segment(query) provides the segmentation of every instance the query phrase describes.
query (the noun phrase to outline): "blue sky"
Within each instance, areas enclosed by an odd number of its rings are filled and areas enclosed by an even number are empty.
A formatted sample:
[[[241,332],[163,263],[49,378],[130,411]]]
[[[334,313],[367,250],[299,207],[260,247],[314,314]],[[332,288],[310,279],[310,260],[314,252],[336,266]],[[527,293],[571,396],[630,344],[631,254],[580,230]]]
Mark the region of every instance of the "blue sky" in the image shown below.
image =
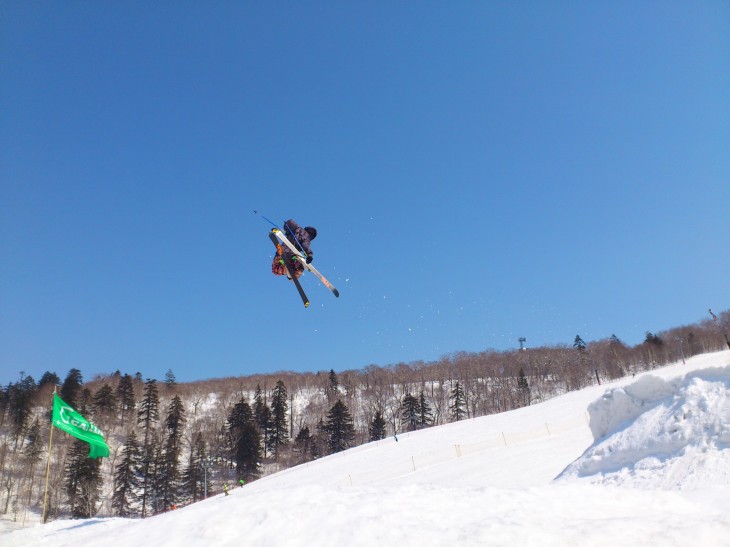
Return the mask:
[[[514,349],[523,335],[531,347],[616,336],[633,345],[652,332],[704,319],[708,306],[717,311],[730,308],[730,100],[730,6],[725,2],[379,2],[366,4],[331,2],[69,2],[2,2],[0,12],[0,382],[16,381],[21,370],[37,379],[48,369],[64,377],[70,368],[79,368],[87,379],[117,370],[162,379],[169,368],[182,381],[280,371],[342,370],[439,358],[452,352]],[[292,285],[270,274],[272,251],[267,225],[253,210],[280,222],[291,217],[318,228],[314,264],[341,289],[338,300],[308,275],[301,280],[313,304],[304,310]]]

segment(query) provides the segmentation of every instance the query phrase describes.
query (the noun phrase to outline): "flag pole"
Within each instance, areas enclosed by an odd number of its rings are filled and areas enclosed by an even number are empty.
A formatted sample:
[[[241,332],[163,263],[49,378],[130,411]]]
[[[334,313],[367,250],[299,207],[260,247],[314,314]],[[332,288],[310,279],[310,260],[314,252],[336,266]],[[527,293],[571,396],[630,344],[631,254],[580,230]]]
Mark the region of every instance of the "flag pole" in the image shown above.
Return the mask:
[[[52,446],[53,428],[53,405],[52,407],[50,429],[49,446],[48,450],[47,463],[44,498],[43,507],[43,513],[41,523],[44,524],[46,519],[46,503],[47,499],[49,478],[50,468],[50,459]],[[54,386],[53,396],[55,396],[56,392],[56,386]]]

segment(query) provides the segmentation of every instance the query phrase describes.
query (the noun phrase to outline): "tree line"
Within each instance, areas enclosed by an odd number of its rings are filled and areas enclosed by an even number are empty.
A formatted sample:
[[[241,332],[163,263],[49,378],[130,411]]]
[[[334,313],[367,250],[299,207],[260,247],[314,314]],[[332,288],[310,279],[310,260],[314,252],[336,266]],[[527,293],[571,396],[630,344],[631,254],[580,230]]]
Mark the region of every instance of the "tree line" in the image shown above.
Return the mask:
[[[84,518],[95,516],[147,517],[202,499],[228,484],[245,484],[267,474],[391,435],[522,407],[574,390],[648,370],[695,355],[730,347],[727,339],[730,311],[706,321],[657,333],[647,332],[644,341],[631,348],[615,336],[586,343],[578,333],[571,344],[526,349],[522,337],[519,350],[452,353],[433,363],[418,362],[381,367],[370,365],[361,370],[297,373],[292,372],[179,383],[170,369],[162,382],[119,371],[84,382],[81,370],[71,369],[62,381],[55,372],[46,372],[38,382],[24,374],[0,390],[0,512],[20,521],[31,511],[39,515],[45,502],[47,518]],[[88,445],[57,430],[49,455],[51,400],[54,389],[62,399],[101,428],[110,448],[110,458],[89,459]]]

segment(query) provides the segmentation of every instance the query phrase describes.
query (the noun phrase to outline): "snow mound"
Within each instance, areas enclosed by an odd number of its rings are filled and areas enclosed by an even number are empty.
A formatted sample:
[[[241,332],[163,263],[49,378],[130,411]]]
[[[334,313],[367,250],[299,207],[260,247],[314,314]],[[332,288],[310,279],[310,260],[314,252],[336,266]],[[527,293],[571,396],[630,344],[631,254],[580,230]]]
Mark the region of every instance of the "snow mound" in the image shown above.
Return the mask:
[[[584,480],[595,484],[618,485],[646,489],[689,490],[730,484],[730,366],[722,368],[711,368],[700,370],[672,379],[663,379],[648,374],[629,386],[611,389],[588,407],[590,425],[595,442],[582,456],[568,466],[555,480]]]

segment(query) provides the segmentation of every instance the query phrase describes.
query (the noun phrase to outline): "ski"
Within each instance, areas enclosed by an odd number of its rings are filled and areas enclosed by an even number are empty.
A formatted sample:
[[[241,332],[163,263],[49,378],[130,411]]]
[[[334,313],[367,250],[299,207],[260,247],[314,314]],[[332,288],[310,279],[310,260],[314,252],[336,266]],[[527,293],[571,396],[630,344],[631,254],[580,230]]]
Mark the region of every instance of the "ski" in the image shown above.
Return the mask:
[[[296,258],[303,264],[305,268],[318,278],[321,283],[330,290],[335,297],[339,297],[339,292],[337,288],[312,265],[306,263],[306,259],[301,256],[296,255],[295,259]]]
[[[309,300],[297,278],[289,264],[283,258],[283,250],[277,238],[273,232],[269,234],[270,238],[277,250],[278,255],[282,256],[282,261],[287,271],[289,278],[293,281],[302,300],[305,307],[309,307]]]
[[[274,228],[270,231],[277,239],[279,241],[287,246],[294,255],[294,257],[300,261],[304,267],[314,275],[333,293],[335,297],[339,297],[339,292],[337,288],[318,271],[315,267],[310,264],[306,263],[306,256],[293,245],[279,228]]]

